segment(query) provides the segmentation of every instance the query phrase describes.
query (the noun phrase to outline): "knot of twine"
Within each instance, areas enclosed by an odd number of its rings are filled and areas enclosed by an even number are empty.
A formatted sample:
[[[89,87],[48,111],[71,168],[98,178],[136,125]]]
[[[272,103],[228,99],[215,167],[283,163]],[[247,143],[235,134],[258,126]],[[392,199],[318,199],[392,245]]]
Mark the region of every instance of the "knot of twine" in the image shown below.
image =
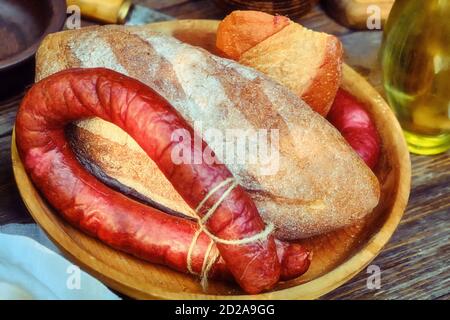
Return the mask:
[[[258,241],[262,239],[267,239],[272,232],[274,227],[273,224],[268,224],[265,229],[258,233],[249,237],[240,239],[223,239],[214,235],[206,228],[206,224],[222,203],[227,197],[238,185],[237,181],[233,178],[228,178],[220,183],[212,189],[209,192],[199,204],[195,210],[199,227],[193,237],[187,255],[187,269],[192,274],[196,274],[192,268],[192,254],[196,243],[199,237],[202,232],[209,236],[211,240],[204,255],[202,267],[200,274],[202,288],[206,291],[208,286],[208,275],[214,264],[220,256],[218,249],[214,246],[215,242],[227,245],[242,245]],[[225,192],[221,196],[218,200],[207,212],[203,217],[198,216],[200,211],[211,196],[219,190],[228,185],[229,185]]]

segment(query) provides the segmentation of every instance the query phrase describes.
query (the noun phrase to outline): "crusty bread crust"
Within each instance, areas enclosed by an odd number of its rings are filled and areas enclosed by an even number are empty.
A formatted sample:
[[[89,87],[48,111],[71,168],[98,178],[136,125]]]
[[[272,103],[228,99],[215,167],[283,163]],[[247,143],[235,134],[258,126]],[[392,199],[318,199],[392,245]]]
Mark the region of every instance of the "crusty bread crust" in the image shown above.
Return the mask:
[[[146,200],[164,211],[170,210],[174,212],[195,217],[193,210],[188,206],[151,159],[145,153],[139,145],[119,128],[113,124],[106,122],[83,122],[72,128],[70,136],[70,140],[78,157],[84,160],[90,165],[94,164],[102,172],[92,172],[94,175],[99,176],[105,182],[109,182],[101,175],[104,174],[116,180],[117,185],[110,181],[109,184],[124,191],[122,185],[136,191],[136,197],[143,196],[142,200]],[[150,185],[147,181],[151,181]]]
[[[214,56],[204,50],[184,44],[171,37],[149,31],[145,26],[137,27],[104,26],[68,31],[48,36],[41,45],[37,55],[37,80],[64,69],[74,67],[106,67],[135,78],[149,85],[169,101],[191,125],[200,120],[204,130],[211,128],[223,130],[231,128],[274,129],[279,130],[279,170],[273,175],[260,175],[260,166],[247,164],[227,164],[229,169],[249,193],[264,219],[275,223],[277,236],[282,239],[298,239],[318,234],[351,224],[363,217],[377,205],[379,198],[379,187],[377,179],[372,172],[349,146],[339,132],[289,90],[256,71],[231,61]],[[162,205],[172,207],[171,201],[183,201],[166,195],[174,193],[171,184],[160,183],[165,179],[151,178],[161,174],[148,157],[135,155],[136,150],[131,144],[122,142],[130,138],[122,131],[104,125],[104,121],[95,118],[86,120],[78,124],[80,140],[74,141],[78,148],[87,150],[86,158],[98,159],[102,170],[111,174],[113,178],[120,178],[121,172],[143,172],[144,180],[130,173],[125,184],[139,185],[148,190],[148,195],[157,199],[167,197]],[[184,203],[177,203],[177,210],[187,211]],[[115,154],[117,158],[108,157],[108,152]]]
[[[289,18],[281,16],[273,16],[261,11],[234,11],[222,20],[218,27],[216,44],[218,49],[228,57],[234,60],[239,60],[243,53],[274,34],[278,32],[289,24]]]
[[[328,36],[325,53],[322,65],[317,71],[316,75],[307,89],[302,93],[301,98],[317,112],[325,117],[328,114],[330,110],[337,92],[340,86],[342,77],[342,61],[343,51],[342,44],[335,36]]]
[[[341,81],[342,56],[343,54],[341,42],[334,36],[309,30],[296,23],[291,22],[287,27],[243,53],[239,62],[262,72],[290,89],[310,105],[312,109],[324,116],[328,113]]]

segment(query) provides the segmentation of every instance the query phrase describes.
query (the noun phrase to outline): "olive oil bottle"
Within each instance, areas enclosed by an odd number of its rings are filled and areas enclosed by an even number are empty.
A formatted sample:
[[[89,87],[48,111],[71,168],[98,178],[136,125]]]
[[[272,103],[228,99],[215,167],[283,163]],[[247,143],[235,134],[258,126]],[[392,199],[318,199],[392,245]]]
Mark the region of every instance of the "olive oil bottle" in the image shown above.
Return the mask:
[[[450,0],[396,0],[385,28],[383,48],[381,54],[384,88],[390,104],[394,110],[402,126],[411,152],[418,154],[429,155],[441,153],[450,149]]]

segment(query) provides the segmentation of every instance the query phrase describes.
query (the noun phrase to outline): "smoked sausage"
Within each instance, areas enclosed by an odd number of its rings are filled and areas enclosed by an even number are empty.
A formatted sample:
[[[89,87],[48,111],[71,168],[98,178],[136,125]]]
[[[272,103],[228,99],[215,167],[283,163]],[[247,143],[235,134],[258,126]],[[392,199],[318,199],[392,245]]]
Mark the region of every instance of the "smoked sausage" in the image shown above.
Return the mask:
[[[364,105],[360,102],[348,92],[340,88],[338,91],[327,118],[341,133],[345,139],[371,169],[375,169],[380,157],[380,140],[378,132],[368,112],[365,110]]]

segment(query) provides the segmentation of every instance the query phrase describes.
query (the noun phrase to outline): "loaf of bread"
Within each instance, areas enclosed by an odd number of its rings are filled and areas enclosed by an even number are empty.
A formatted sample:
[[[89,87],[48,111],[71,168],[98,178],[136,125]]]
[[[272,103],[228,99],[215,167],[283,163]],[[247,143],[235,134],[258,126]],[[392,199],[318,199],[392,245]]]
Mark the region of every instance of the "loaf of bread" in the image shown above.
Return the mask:
[[[217,47],[229,57],[234,59],[240,63],[260,71],[289,88],[306,102],[316,111],[325,117],[330,109],[341,82],[342,59],[343,51],[341,42],[334,36],[324,33],[312,31],[284,17],[278,16],[273,16],[257,11],[234,11],[220,23],[217,33]]]
[[[225,132],[229,129],[263,129],[278,133],[278,156],[267,163],[224,161],[242,186],[249,192],[264,219],[275,224],[277,237],[284,239],[296,239],[308,237],[351,224],[372,211],[379,201],[379,183],[372,172],[349,146],[337,130],[289,90],[258,72],[233,61],[217,57],[202,49],[183,43],[172,37],[151,31],[148,27],[103,26],[66,31],[50,35],[44,40],[37,54],[37,81],[63,69],[78,67],[103,67],[112,69],[142,81],[166,98],[194,128],[202,127],[197,133],[202,134],[210,128]],[[73,146],[83,163],[102,180],[124,191],[128,191],[164,210],[189,215],[193,214],[156,166],[133,140],[117,127],[98,119],[88,119],[76,124],[72,130]],[[224,141],[214,140],[212,136],[201,135],[218,156],[224,147]],[[274,165],[277,170],[268,174],[266,168]],[[251,144],[245,144],[247,155],[252,149]]]

